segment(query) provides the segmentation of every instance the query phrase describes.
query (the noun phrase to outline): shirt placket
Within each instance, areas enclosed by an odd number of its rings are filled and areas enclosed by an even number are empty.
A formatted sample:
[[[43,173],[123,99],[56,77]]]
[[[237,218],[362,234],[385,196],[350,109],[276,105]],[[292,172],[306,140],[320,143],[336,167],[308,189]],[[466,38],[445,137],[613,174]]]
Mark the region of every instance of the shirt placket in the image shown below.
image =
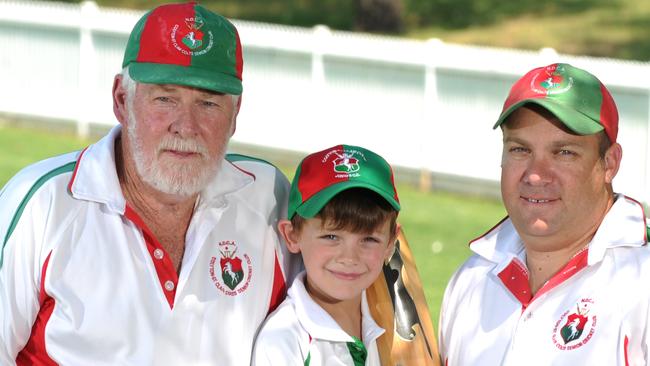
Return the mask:
[[[159,242],[137,214],[134,210],[127,205],[125,212],[125,216],[137,226],[142,232],[146,247],[155,269],[161,289],[169,305],[171,310],[174,305],[174,301],[178,284],[178,275],[168,254],[162,247]]]

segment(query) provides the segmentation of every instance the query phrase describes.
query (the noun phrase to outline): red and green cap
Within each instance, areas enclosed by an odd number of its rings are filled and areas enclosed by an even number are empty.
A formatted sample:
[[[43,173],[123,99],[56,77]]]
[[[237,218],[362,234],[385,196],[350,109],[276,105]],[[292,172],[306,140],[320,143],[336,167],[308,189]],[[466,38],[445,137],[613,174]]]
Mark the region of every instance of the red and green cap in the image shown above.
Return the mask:
[[[401,209],[394,183],[392,168],[381,156],[369,150],[357,146],[345,145],[338,145],[309,155],[302,160],[298,167],[291,186],[288,211],[288,216],[290,220],[296,213],[305,218],[314,218],[321,210],[334,196],[343,191],[352,188],[364,188],[375,192],[385,199],[397,212]]]
[[[177,84],[229,94],[238,95],[242,94],[242,77],[243,65],[242,50],[237,30],[233,24],[225,18],[193,2],[186,3],[161,5],[146,13],[136,24],[127,43],[122,67],[129,66],[129,75],[138,82],[157,84]]]
[[[526,104],[531,103],[542,106],[553,114],[570,130],[581,135],[588,135],[597,133],[604,130],[612,143],[616,142],[618,130],[618,113],[616,105],[609,91],[595,76],[586,71],[568,64],[556,63],[543,67],[535,68],[527,73],[513,85],[494,128],[500,126],[514,110]]]

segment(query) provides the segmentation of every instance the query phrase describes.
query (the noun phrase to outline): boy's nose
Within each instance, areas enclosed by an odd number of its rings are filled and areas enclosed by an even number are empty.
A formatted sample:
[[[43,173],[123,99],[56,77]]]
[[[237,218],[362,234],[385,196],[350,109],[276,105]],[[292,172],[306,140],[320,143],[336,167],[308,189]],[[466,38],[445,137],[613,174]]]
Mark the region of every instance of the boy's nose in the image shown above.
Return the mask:
[[[346,265],[353,265],[357,263],[359,259],[358,251],[357,250],[357,245],[347,243],[342,246],[342,250],[337,258],[337,262]]]

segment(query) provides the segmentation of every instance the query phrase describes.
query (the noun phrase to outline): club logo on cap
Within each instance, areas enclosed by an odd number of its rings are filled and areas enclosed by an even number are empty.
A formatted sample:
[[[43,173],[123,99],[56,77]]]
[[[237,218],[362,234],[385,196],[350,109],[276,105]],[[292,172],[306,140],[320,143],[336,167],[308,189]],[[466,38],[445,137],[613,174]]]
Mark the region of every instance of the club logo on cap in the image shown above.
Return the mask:
[[[343,178],[356,177],[360,176],[359,171],[361,168],[359,158],[365,160],[363,153],[357,150],[342,150],[333,150],[327,153],[322,159],[322,163],[326,163],[330,158],[334,158],[331,161],[333,165],[333,171],[336,173],[335,178]]]
[[[336,172],[353,173],[359,171],[359,166],[358,159],[354,158],[352,153],[343,152],[341,155],[338,155],[338,158],[333,161],[334,167],[334,171]]]
[[[185,28],[181,28],[179,24],[174,25],[171,34],[171,40],[174,47],[176,49],[184,55],[199,56],[208,52],[213,47],[213,35],[211,31],[207,31],[208,38],[206,47],[204,40],[206,34],[200,30],[205,24],[204,20],[198,15],[194,17],[185,18]]]
[[[574,81],[572,77],[566,75],[565,67],[561,65],[552,65],[543,69],[531,79],[531,89],[537,93],[549,95],[552,94],[561,94],[571,89]]]

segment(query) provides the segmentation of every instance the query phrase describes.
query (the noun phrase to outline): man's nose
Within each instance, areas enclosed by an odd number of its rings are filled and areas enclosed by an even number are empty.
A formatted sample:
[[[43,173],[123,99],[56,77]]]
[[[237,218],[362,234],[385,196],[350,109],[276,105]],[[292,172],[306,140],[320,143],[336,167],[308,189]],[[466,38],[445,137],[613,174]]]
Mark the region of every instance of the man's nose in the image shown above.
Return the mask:
[[[552,180],[552,169],[551,171],[550,163],[546,157],[537,156],[533,156],[530,160],[524,176],[524,182],[533,185],[544,185],[550,183]]]
[[[183,138],[194,137],[198,133],[199,121],[198,115],[191,104],[192,103],[180,103],[177,107],[173,116],[173,120],[170,126],[170,132],[175,134]]]

